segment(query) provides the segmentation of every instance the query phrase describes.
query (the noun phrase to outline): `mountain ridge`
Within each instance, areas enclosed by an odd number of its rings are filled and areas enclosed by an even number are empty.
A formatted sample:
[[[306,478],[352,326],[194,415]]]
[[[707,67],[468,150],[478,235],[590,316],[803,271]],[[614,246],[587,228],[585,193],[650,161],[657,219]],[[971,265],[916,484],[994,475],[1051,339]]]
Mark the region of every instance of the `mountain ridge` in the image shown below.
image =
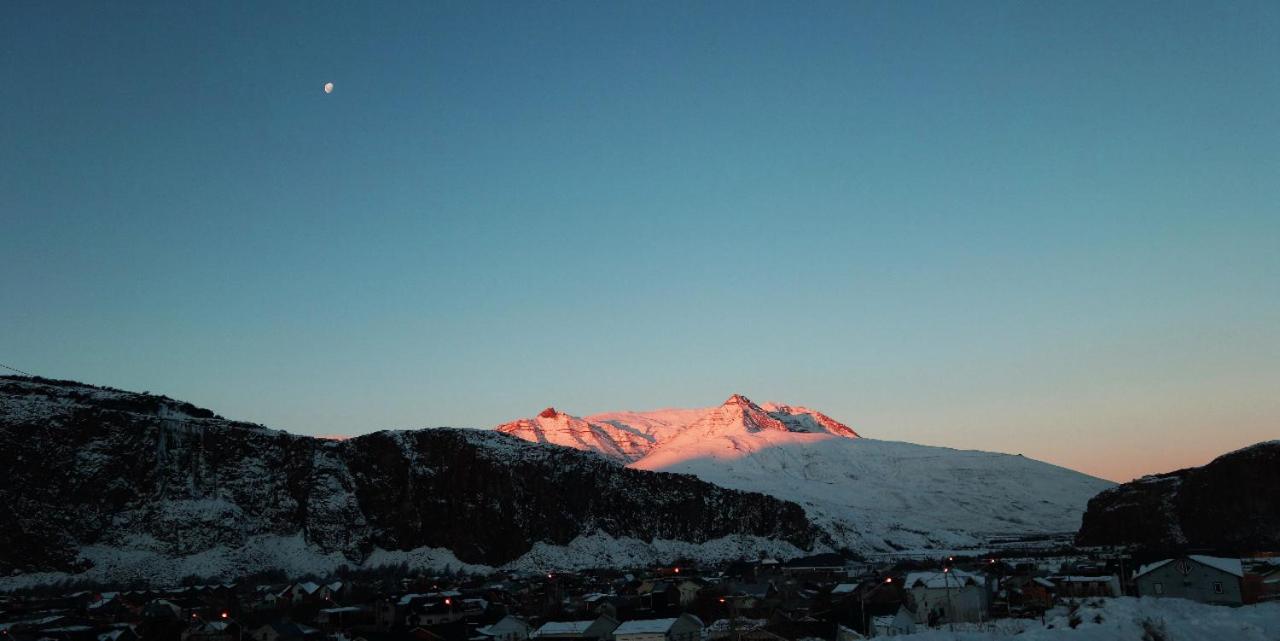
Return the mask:
[[[945,549],[979,545],[990,534],[1069,533],[1077,530],[1088,499],[1114,483],[1059,466],[1016,455],[928,446],[867,438],[837,420],[810,408],[773,403],[759,405],[736,393],[720,405],[696,409],[605,413],[579,418],[557,411],[563,423],[539,422],[523,419],[500,425],[495,429],[522,438],[596,451],[620,465],[639,469],[690,474],[720,486],[763,493],[799,503],[833,538],[836,545],[871,553],[918,549]],[[577,431],[557,429],[571,421],[580,430],[590,430],[591,439],[575,438]],[[628,453],[622,443],[640,433],[644,442],[627,441]]]
[[[0,461],[10,482],[0,487],[0,574],[87,573],[98,579],[175,581],[189,574],[230,577],[283,564],[296,573],[333,571],[334,567],[409,558],[444,566],[529,566],[531,554],[560,559],[580,540],[623,540],[633,556],[707,552],[732,557],[767,550],[801,551],[823,546],[823,535],[797,505],[760,494],[724,489],[685,475],[652,473],[620,467],[593,453],[528,442],[486,430],[447,428],[379,431],[340,441],[298,435],[219,417],[210,411],[164,397],[45,379],[0,376]]]

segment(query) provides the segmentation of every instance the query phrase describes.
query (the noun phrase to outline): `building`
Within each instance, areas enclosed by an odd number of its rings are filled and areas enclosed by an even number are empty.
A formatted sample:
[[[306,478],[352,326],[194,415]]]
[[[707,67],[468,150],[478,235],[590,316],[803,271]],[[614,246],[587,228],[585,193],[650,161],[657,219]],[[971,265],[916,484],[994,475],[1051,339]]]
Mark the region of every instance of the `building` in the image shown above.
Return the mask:
[[[574,641],[579,640],[612,641],[614,631],[619,625],[618,621],[609,615],[602,615],[593,620],[562,622],[546,622],[528,637],[542,641]]]
[[[985,576],[952,569],[936,572],[917,572],[908,574],[905,580],[905,586],[914,604],[915,623],[926,623],[930,625],[947,622],[979,622],[986,618],[990,600],[989,587]]]
[[[684,614],[679,617],[673,618],[627,621],[618,626],[613,632],[614,641],[699,641],[704,627],[702,621],[695,616],[688,614]]]
[[[1230,605],[1241,605],[1243,601],[1243,567],[1239,559],[1235,559],[1196,555],[1190,555],[1182,557],[1167,559],[1142,566],[1133,578],[1140,596],[1167,597],[1183,598],[1204,603]]]
[[[915,615],[906,606],[901,606],[895,615],[877,616],[872,619],[870,632],[872,637],[889,637],[915,633]]]
[[[509,615],[492,624],[475,629],[477,636],[493,641],[526,641],[530,634],[530,626],[522,619]]]

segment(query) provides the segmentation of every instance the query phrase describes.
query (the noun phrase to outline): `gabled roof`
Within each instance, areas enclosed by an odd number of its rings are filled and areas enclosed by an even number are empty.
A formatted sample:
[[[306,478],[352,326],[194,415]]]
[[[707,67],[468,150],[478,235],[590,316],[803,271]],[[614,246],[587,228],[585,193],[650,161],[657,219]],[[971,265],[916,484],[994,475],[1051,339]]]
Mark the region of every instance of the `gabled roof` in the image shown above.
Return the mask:
[[[533,632],[531,636],[546,636],[577,635],[581,634],[587,630],[590,626],[596,622],[596,618],[591,620],[559,622],[547,622]]]
[[[676,618],[662,619],[636,620],[623,622],[619,627],[614,630],[614,636],[629,634],[665,634],[674,625],[677,620]]]
[[[981,586],[985,585],[986,581],[984,576],[965,572],[961,570],[952,570],[948,572],[914,572],[907,575],[905,583],[908,588],[919,586],[931,589],[959,588],[971,583]]]
[[[1186,558],[1199,564],[1239,577],[1243,577],[1243,567],[1239,558],[1226,558],[1201,555],[1188,555]],[[1176,559],[1172,558],[1141,566],[1134,576],[1135,579],[1174,562]]]

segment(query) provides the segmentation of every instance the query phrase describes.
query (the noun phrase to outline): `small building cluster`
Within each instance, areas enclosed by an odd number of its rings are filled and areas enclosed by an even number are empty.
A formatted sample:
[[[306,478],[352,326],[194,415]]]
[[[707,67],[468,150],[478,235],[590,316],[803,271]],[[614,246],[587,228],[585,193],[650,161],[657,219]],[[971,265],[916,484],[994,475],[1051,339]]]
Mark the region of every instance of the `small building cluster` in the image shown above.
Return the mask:
[[[252,582],[124,591],[83,590],[55,595],[48,590],[0,596],[0,636],[6,641],[842,641],[909,634],[922,628],[982,623],[998,618],[1042,616],[1047,609],[1077,600],[1136,596],[1188,599],[1227,606],[1280,598],[1280,558],[1237,559],[1193,554],[1136,562],[1124,555],[1064,558],[980,558],[849,560],[835,553],[782,561],[766,558],[703,569],[691,564],[669,567],[480,577],[411,575],[405,567],[347,573],[343,578],[289,583]]]

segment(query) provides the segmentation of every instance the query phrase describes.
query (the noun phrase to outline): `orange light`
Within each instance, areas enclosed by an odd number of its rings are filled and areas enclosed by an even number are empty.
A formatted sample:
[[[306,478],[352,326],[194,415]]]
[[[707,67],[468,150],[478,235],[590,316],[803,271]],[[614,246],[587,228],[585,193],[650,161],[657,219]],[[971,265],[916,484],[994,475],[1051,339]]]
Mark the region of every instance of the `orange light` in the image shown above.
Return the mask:
[[[445,605],[452,605],[452,601],[451,598],[446,598],[444,601]]]
[[[678,573],[680,572],[680,568],[679,567],[675,567],[677,568],[674,568],[674,573]]]
[[[893,580],[892,577],[887,577],[885,581],[885,583],[892,583]]]
[[[229,613],[225,611],[224,611],[220,613],[221,618],[225,619],[229,618]]]

